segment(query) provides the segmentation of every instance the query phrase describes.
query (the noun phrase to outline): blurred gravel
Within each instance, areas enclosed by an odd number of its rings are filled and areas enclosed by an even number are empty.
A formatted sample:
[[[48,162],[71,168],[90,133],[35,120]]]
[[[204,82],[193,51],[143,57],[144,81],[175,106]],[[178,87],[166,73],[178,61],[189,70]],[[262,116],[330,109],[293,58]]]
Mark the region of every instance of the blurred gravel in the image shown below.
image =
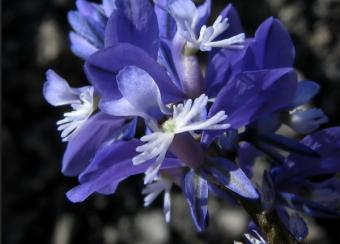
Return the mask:
[[[162,217],[161,200],[147,210],[143,208],[143,202],[140,192],[142,186],[140,177],[133,178],[121,186],[115,196],[95,196],[81,204],[72,204],[67,201],[64,194],[70,188],[76,184],[76,180],[63,177],[60,172],[60,162],[65,145],[60,142],[56,130],[55,121],[60,118],[63,110],[57,110],[48,106],[42,98],[41,91],[46,69],[51,68],[62,74],[75,85],[85,84],[85,78],[82,72],[82,62],[73,56],[68,49],[67,33],[69,29],[66,16],[68,10],[74,8],[74,2],[70,0],[53,0],[49,1],[33,0],[21,0],[15,1],[3,0],[3,41],[2,45],[3,59],[3,172],[3,243],[10,244],[39,243],[67,244],[78,243],[88,244],[101,243],[107,244],[122,243],[152,244],[173,243],[232,243],[232,239],[240,239],[248,217],[240,210],[216,199],[211,198],[210,205],[211,222],[208,231],[202,234],[197,234],[190,219],[187,205],[179,191],[173,194],[173,222],[166,226]],[[281,19],[290,31],[296,45],[297,53],[296,67],[305,78],[314,80],[322,84],[322,90],[315,100],[315,104],[322,107],[330,117],[331,121],[328,126],[340,124],[340,0],[268,0],[264,1],[243,0],[234,2],[239,11],[248,34],[253,34],[257,26],[266,18],[272,15]],[[320,220],[315,223],[308,243],[340,243],[337,220]],[[215,0],[220,9],[228,1]]]

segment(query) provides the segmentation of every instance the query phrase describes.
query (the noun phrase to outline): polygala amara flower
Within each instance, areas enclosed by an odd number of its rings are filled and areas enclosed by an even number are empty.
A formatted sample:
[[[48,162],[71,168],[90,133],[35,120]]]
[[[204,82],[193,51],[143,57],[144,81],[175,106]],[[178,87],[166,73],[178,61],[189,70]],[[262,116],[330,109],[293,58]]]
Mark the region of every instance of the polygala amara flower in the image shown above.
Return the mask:
[[[67,142],[62,164],[62,174],[78,177],[79,184],[66,193],[71,202],[81,202],[94,193],[113,194],[121,182],[131,176],[144,174],[144,207],[149,206],[158,196],[163,195],[164,216],[167,223],[171,220],[171,204],[170,191],[174,188],[180,188],[187,201],[194,224],[198,231],[204,231],[208,222],[208,201],[211,194],[234,203],[240,203],[249,212],[256,208],[259,214],[276,213],[289,235],[300,241],[306,237],[308,229],[298,212],[314,216],[333,217],[339,215],[339,183],[336,175],[339,171],[339,127],[316,131],[329,120],[321,109],[312,107],[310,102],[320,89],[316,82],[305,80],[299,81],[293,66],[295,58],[295,49],[289,34],[280,21],[271,17],[260,24],[253,37],[245,37],[238,13],[230,3],[212,23],[208,22],[210,16],[212,1],[172,0],[104,0],[100,4],[82,0],[77,0],[77,10],[69,12],[68,18],[73,30],[70,34],[72,52],[84,60],[84,72],[90,84],[80,88],[73,88],[61,77],[51,70],[47,72],[43,90],[44,97],[53,106],[71,105],[72,110],[56,123],[62,132],[62,140]],[[256,187],[252,180],[255,161],[260,156],[269,162],[268,167],[263,173],[263,184]],[[245,235],[249,243],[267,243],[268,236],[259,224]],[[308,134],[300,141],[279,133],[281,126],[288,126],[298,134]],[[208,56],[205,63],[196,55],[199,51]],[[314,181],[313,177],[327,175],[323,181]]]

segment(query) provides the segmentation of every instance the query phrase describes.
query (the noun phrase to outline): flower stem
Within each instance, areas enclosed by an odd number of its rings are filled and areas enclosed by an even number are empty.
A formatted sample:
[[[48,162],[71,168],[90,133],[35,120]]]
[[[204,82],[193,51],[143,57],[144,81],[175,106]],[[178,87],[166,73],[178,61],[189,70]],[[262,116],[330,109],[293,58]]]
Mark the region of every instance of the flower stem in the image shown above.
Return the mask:
[[[283,225],[276,211],[275,210],[267,212],[259,211],[261,208],[258,203],[255,203],[251,201],[246,200],[236,196],[237,200],[250,216],[256,224],[260,229],[266,240],[268,244],[292,244],[299,243],[295,239],[286,229]],[[235,198],[235,193],[234,196]]]

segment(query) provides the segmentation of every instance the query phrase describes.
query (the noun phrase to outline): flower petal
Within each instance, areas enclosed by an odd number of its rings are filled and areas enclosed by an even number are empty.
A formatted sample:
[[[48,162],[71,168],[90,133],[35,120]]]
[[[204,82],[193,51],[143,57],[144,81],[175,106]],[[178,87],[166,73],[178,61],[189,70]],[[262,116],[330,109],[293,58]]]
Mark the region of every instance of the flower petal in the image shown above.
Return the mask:
[[[103,39],[104,30],[102,25],[101,25],[90,17],[88,16],[84,16],[77,11],[70,11],[68,14],[68,20],[74,30],[80,35],[87,40],[93,45],[98,48],[103,48],[104,44]]]
[[[89,119],[77,133],[72,138],[68,143],[66,150],[63,157],[62,170],[63,174],[69,176],[73,176],[77,175],[83,171],[88,165],[99,147],[106,141],[111,140],[120,136],[121,131],[119,130],[125,121],[124,119],[117,119],[103,113],[97,113]]]
[[[159,34],[156,15],[150,2],[143,0],[116,0],[115,3],[116,8],[113,11],[108,21],[105,33],[105,47],[109,47],[117,44],[118,43],[129,43],[142,49],[152,57],[157,58],[159,46]]]
[[[320,88],[320,86],[315,82],[307,80],[303,80],[298,83],[297,91],[296,96],[293,102],[292,107],[296,107],[300,105],[302,105],[308,102],[319,92]]]
[[[108,144],[101,149],[95,156],[88,170],[81,176],[80,180],[81,184],[71,189],[67,194],[68,199],[72,202],[81,202],[83,201],[92,194],[96,192],[107,194],[113,194],[115,191],[119,183],[130,176],[145,172],[152,162],[148,162],[140,165],[132,165],[132,159],[137,153],[134,148],[141,143],[135,139],[131,141],[114,143]],[[165,159],[162,165],[162,169],[173,168],[180,167],[178,159]],[[119,158],[115,157],[120,154]]]
[[[219,93],[209,112],[208,118],[220,111],[225,111],[228,116],[226,123],[229,123],[233,129],[238,129],[253,122],[257,119],[263,116],[278,110],[287,106],[294,98],[296,90],[297,80],[295,72],[291,69],[287,68],[282,69],[264,70],[243,72],[234,79],[226,84],[222,90]],[[213,139],[220,133],[216,132],[206,132],[203,136],[203,142],[206,144],[210,144]]]
[[[289,215],[284,209],[279,209],[278,213],[281,220],[281,221],[290,233],[299,241],[303,241],[306,237],[308,234],[308,230],[307,226],[305,222],[297,213],[293,213]]]
[[[157,84],[160,90],[165,103],[167,103],[182,100],[184,97],[183,93],[175,86],[169,78],[165,70],[151,57],[143,50],[128,43],[120,43],[115,46],[101,50],[91,56],[86,62],[85,67],[86,74],[89,80],[100,94],[102,98],[109,100],[120,99],[121,95],[118,89],[115,76],[126,66],[136,66],[146,71],[154,80]]]
[[[176,32],[176,23],[175,21],[170,14],[166,11],[167,5],[168,0],[159,0],[155,3],[154,7],[158,22],[159,34],[161,38],[165,38],[169,40],[172,40]]]
[[[243,171],[239,168],[235,164],[228,160],[223,158],[211,158],[207,165],[206,170],[220,182],[220,184],[224,185],[225,187],[243,197],[251,199],[257,199],[259,196],[252,183]]]
[[[77,103],[79,100],[79,91],[76,89],[71,88],[68,84],[66,80],[65,80],[52,70],[48,70],[46,73],[46,81],[43,86],[43,93],[44,97],[51,105],[55,106],[59,106],[73,103]]]
[[[117,79],[118,87],[121,93],[136,110],[148,115],[154,117],[158,118],[162,116],[162,113],[166,114],[170,113],[169,109],[163,104],[160,91],[157,85],[151,76],[145,71],[135,66],[127,66],[117,75]]]
[[[184,187],[183,185],[185,195],[191,211],[191,215],[193,220],[196,227],[199,232],[203,231],[205,229],[208,216],[208,184],[206,180],[192,170],[185,175],[184,180]]]
[[[71,49],[74,54],[79,57],[83,59],[86,59],[98,50],[98,49],[81,36],[77,34],[74,32],[70,32],[69,37],[71,44]]]
[[[253,48],[257,62],[258,66],[263,69],[282,68],[288,67],[292,67],[295,57],[295,49],[289,34],[280,21],[276,19],[271,17],[262,23],[257,30],[255,36],[255,42]]]

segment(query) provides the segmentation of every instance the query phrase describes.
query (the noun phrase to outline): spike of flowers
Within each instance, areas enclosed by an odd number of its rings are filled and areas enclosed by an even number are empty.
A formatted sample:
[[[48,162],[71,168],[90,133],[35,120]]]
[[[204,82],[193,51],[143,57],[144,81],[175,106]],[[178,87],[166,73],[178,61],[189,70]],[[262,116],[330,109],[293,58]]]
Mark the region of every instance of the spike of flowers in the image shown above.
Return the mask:
[[[57,122],[63,140],[68,143],[63,159],[62,171],[66,176],[78,176],[79,184],[66,193],[71,202],[81,202],[94,193],[113,194],[122,181],[133,175],[145,174],[144,205],[148,206],[164,191],[164,211],[166,223],[170,221],[170,190],[174,187],[180,187],[187,201],[194,224],[198,231],[203,231],[207,225],[208,215],[208,199],[211,191],[223,199],[234,202],[243,202],[242,206],[253,216],[257,231],[244,235],[250,243],[293,243],[294,239],[303,240],[309,231],[299,214],[288,215],[286,208],[311,216],[332,217],[340,215],[337,203],[340,195],[339,180],[336,176],[340,171],[340,126],[313,132],[329,120],[321,109],[306,106],[321,89],[317,83],[307,80],[299,82],[293,66],[295,58],[295,49],[289,34],[280,21],[274,18],[267,18],[257,29],[254,37],[249,37],[245,46],[245,35],[237,12],[232,5],[228,5],[210,26],[208,22],[212,0],[207,0],[199,4],[191,0],[156,0],[154,5],[145,0],[105,0],[100,4],[77,0],[77,10],[69,13],[68,18],[73,30],[70,34],[72,52],[85,61],[84,67],[86,76],[91,85],[78,88],[69,87],[68,82],[51,70],[46,73],[43,94],[48,103],[54,106],[70,105],[73,110],[64,114],[64,118]],[[257,157],[271,159],[264,174],[262,185],[255,188],[251,178]],[[301,141],[276,133],[284,123],[300,134],[308,134]],[[204,75],[201,71],[203,64],[196,54],[198,50],[209,51]],[[260,224],[270,221],[267,212],[274,219],[270,234],[267,227]],[[316,183],[310,179],[322,176]]]

